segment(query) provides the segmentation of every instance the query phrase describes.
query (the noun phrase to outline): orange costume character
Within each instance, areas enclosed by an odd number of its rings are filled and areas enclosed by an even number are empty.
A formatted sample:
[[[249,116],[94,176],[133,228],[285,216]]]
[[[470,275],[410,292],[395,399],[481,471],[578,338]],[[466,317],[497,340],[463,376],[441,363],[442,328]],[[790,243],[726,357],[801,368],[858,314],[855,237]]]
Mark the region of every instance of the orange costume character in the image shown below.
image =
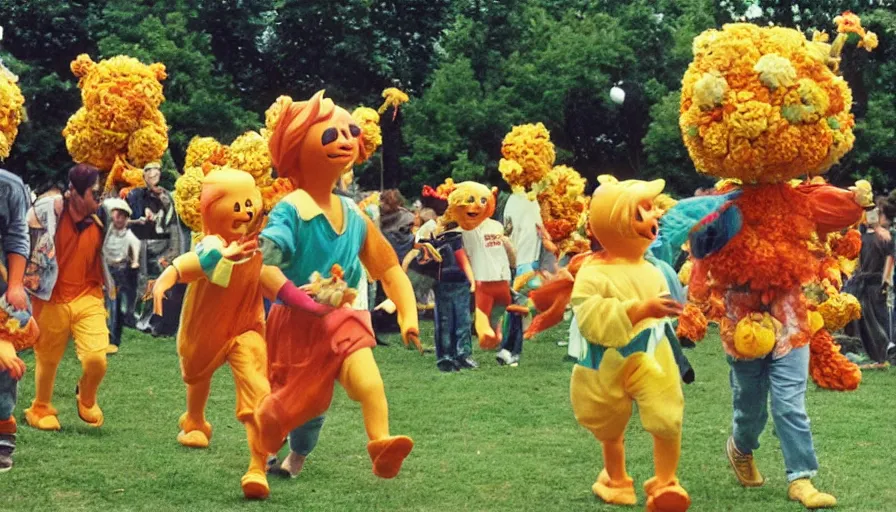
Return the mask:
[[[456,185],[448,198],[447,220],[457,222],[463,231],[463,244],[469,258],[475,280],[475,300],[476,308],[474,322],[481,349],[492,349],[500,345],[502,337],[500,325],[504,313],[512,301],[510,290],[511,268],[515,268],[515,253],[502,225],[491,217],[495,210],[497,189],[474,182],[463,182]]]
[[[362,264],[372,278],[380,280],[388,297],[396,304],[403,339],[419,345],[416,301],[410,282],[400,266],[394,251],[373,223],[343,198],[332,193],[342,174],[365,155],[362,131],[347,111],[337,106],[320,91],[306,102],[285,101],[269,145],[278,176],[290,179],[296,190],[282,199],[272,210],[266,227],[259,238],[265,263],[279,266],[294,285],[307,285],[314,274],[327,274],[335,264],[344,269],[344,281],[352,288],[357,287],[363,275]],[[288,432],[325,412],[331,401],[336,380],[345,388],[349,397],[361,403],[369,442],[367,446],[375,475],[385,478],[395,477],[414,444],[410,437],[389,435],[387,403],[382,379],[371,350],[375,343],[368,312],[339,308],[322,318],[275,303],[268,318],[267,337],[271,394],[263,399],[256,413],[264,449],[273,453],[280,448]]]
[[[320,316],[328,310],[305,295],[297,304],[289,299],[300,291],[284,285],[284,278],[277,268],[263,266],[261,253],[256,252],[256,241],[244,241],[258,231],[262,198],[250,174],[224,167],[210,173],[203,181],[200,200],[204,237],[194,250],[175,259],[156,282],[153,292],[155,313],[161,315],[164,293],[178,282],[190,283],[186,293],[177,344],[183,378],[187,386],[187,412],[180,417],[178,440],[184,446],[203,448],[208,446],[212,431],[204,413],[213,373],[226,362],[230,364],[237,392],[236,417],[245,424],[251,454],[249,468],[241,483],[246,498],[263,499],[270,494],[265,475],[265,451],[259,441],[253,414],[260,400],[270,392],[267,374],[263,296],[302,306]]]

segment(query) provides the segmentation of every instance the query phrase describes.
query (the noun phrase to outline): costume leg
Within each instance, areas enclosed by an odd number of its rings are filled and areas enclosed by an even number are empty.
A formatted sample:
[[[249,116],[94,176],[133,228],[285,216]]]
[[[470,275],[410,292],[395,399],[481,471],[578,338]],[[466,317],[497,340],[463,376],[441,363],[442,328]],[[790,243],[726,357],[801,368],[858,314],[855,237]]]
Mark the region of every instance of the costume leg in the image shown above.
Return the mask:
[[[593,493],[607,503],[631,505],[637,501],[632,480],[625,469],[624,432],[632,411],[631,401],[625,394],[620,381],[617,386],[606,386],[601,381],[599,371],[577,365],[573,369],[570,386],[570,395],[574,414],[578,422],[595,436],[602,446],[604,466],[592,488]]]
[[[477,335],[479,339],[480,348],[487,349],[497,347],[497,340],[496,335],[490,323],[490,317],[492,309],[495,300],[487,289],[488,283],[480,282],[476,282],[475,299],[476,308],[474,321]]]
[[[397,475],[403,462],[413,447],[413,441],[407,436],[389,436],[388,409],[382,379],[370,348],[362,348],[348,356],[343,363],[339,377],[340,382],[351,399],[361,403],[366,428],[369,439],[368,449],[373,465],[373,473],[383,478],[391,478]]]
[[[679,371],[670,341],[665,339],[659,342],[652,354],[644,353],[630,356],[631,363],[637,363],[627,375],[626,388],[638,404],[642,425],[653,436],[655,473],[644,485],[648,498],[647,511],[682,512],[689,508],[691,498],[680,485],[676,473],[681,453],[681,437],[684,403]]]
[[[254,331],[249,331],[237,337],[228,357],[234,379],[237,397],[236,404],[236,416],[245,425],[250,452],[250,461],[248,469],[241,482],[244,496],[249,499],[266,499],[270,493],[265,474],[267,452],[263,447],[260,439],[258,426],[255,422],[253,413],[262,398],[270,394],[270,386],[267,379],[267,364],[265,342],[261,335]]]
[[[97,403],[97,394],[99,386],[106,373],[107,365],[106,350],[109,344],[109,331],[106,323],[103,299],[84,294],[70,304],[72,319],[72,329],[77,355],[82,365],[82,376],[79,381],[77,397],[79,417],[91,426],[100,427],[104,420],[103,414]]]
[[[177,437],[178,442],[184,446],[196,448],[207,448],[213,432],[211,426],[205,419],[204,412],[210,391],[211,375],[203,379],[187,384],[187,393],[186,397],[187,411],[180,417],[178,424],[180,431]]]
[[[36,320],[40,329],[40,335],[34,347],[36,368],[35,375],[35,397],[30,407],[25,412],[26,421],[30,426],[43,430],[57,430],[61,428],[57,416],[57,412],[51,404],[57,368],[63,356],[70,336],[71,318],[69,306],[65,304],[53,304],[35,300],[34,305]]]

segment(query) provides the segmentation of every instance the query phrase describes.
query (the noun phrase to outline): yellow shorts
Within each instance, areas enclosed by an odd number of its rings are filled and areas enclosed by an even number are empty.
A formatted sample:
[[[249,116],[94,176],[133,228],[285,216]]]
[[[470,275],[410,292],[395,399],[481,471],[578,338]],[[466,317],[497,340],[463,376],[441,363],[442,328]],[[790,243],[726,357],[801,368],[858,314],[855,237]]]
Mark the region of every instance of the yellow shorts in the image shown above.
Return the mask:
[[[570,387],[571,399],[574,413],[578,422],[593,433],[600,441],[612,441],[620,438],[624,433],[632,412],[632,401],[637,402],[642,424],[647,432],[662,438],[677,437],[681,431],[684,405],[679,372],[668,340],[664,339],[657,346],[654,354],[639,352],[624,358],[614,348],[607,351],[597,371],[577,364],[573,370]]]
[[[86,354],[104,352],[109,344],[109,335],[105,305],[102,298],[87,293],[68,303],[56,304],[36,300],[36,318],[40,331],[40,335],[34,347],[35,355],[45,361],[60,361],[70,338],[74,337],[75,347],[79,360]]]

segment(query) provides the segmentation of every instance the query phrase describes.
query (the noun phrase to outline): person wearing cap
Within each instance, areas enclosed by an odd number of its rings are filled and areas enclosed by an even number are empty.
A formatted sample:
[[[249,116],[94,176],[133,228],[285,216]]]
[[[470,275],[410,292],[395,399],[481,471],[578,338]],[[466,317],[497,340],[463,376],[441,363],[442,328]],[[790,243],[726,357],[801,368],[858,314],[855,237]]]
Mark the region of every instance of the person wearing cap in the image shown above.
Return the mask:
[[[114,295],[114,282],[104,261],[102,250],[105,227],[98,214],[100,189],[98,169],[86,164],[77,164],[68,173],[68,188],[63,196],[49,196],[38,200],[28,214],[28,222],[34,243],[26,270],[25,284],[34,297],[34,315],[41,332],[34,348],[36,368],[34,401],[25,412],[27,424],[41,430],[57,430],[61,428],[56,409],[51,405],[57,368],[64,354],[70,337],[74,338],[75,349],[82,366],[82,375],[75,389],[78,416],[89,425],[97,428],[104,423],[104,415],[97,402],[97,392],[106,372],[106,352],[109,342],[103,289]]]
[[[106,353],[117,353],[121,342],[122,328],[133,318],[137,287],[137,282],[140,263],[140,242],[129,228],[128,223],[132,213],[131,209],[127,202],[119,198],[112,198],[104,201],[103,205],[110,216],[112,225],[106,234],[103,245],[103,256],[117,287],[115,294],[109,296],[109,316],[110,344]]]
[[[138,290],[144,290],[149,280],[154,279],[160,275],[168,263],[188,250],[189,242],[176,213],[172,196],[168,190],[160,186],[161,166],[160,162],[152,162],[145,165],[143,172],[145,187],[135,188],[128,194],[127,201],[132,211],[130,224],[132,232],[141,242],[140,271],[138,275]],[[157,335],[167,334],[172,336],[177,328],[185,285],[178,284],[172,292],[172,299],[166,302],[164,320],[158,323],[152,322],[152,308],[145,308],[137,324],[138,329]]]

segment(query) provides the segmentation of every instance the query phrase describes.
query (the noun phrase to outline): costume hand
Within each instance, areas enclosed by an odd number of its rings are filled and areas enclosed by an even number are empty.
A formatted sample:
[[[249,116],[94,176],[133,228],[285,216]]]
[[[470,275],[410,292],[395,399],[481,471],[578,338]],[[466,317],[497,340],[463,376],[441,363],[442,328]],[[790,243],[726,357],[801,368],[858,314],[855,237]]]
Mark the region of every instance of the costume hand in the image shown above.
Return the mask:
[[[163,316],[163,301],[165,298],[167,291],[176,284],[178,272],[173,267],[168,267],[155,282],[152,289],[153,305],[153,313],[159,316]]]
[[[16,309],[20,311],[25,311],[28,307],[28,302],[26,293],[23,286],[11,286],[7,289],[6,298],[7,302]]]
[[[663,318],[673,316],[679,316],[683,310],[683,306],[678,302],[668,296],[663,296],[644,301],[637,306],[640,310],[642,318]]]
[[[475,282],[474,282],[470,284],[470,291],[471,293],[475,293],[476,291],[476,286]]]
[[[415,327],[410,327],[408,328],[402,328],[402,338],[405,345],[406,345],[410,342],[412,342],[421,355],[425,353],[423,349],[420,341],[418,329]]]
[[[240,261],[250,258],[258,249],[258,242],[255,238],[247,240],[241,240],[237,242],[231,242],[222,252],[223,257],[232,261]]]
[[[19,380],[25,374],[26,368],[25,364],[21,359],[17,357],[15,349],[11,342],[0,341],[0,372],[7,371],[14,380]]]
[[[397,307],[394,302],[390,299],[386,299],[374,308],[374,311],[382,310],[389,314],[393,314],[397,311]]]

